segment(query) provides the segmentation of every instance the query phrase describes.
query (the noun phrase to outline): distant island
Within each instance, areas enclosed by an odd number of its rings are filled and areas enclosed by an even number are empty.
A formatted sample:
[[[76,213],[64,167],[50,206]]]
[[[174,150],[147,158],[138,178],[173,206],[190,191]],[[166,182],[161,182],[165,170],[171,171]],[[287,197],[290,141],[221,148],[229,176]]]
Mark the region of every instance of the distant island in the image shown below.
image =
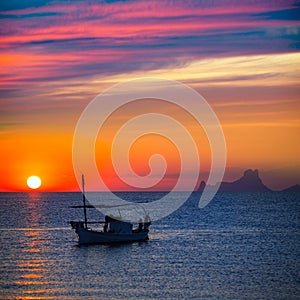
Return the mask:
[[[297,185],[294,185],[286,189],[282,190],[283,191],[296,192],[300,192],[300,185],[299,184],[295,184]]]
[[[258,170],[253,170],[249,169],[244,172],[244,173],[242,177],[235,181],[231,182],[221,182],[221,184],[219,188],[219,191],[224,192],[222,191],[231,192],[264,192],[273,191],[264,184],[259,176],[259,174]],[[281,191],[283,191],[300,192],[300,185],[298,184],[285,189]],[[202,181],[199,186],[198,190],[196,191],[203,191],[206,185],[207,184],[203,181]]]

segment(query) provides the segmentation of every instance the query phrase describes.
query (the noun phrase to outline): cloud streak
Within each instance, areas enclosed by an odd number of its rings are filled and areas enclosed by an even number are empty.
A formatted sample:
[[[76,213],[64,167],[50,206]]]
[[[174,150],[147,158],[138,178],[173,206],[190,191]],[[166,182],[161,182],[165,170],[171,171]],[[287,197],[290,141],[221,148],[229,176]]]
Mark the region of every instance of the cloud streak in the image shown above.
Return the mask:
[[[80,1],[68,3],[57,1],[38,6],[34,0],[26,7],[23,1],[13,1],[11,8],[7,3],[1,12],[1,41],[0,45],[2,86],[12,89],[19,88],[19,84],[24,85],[82,77],[82,76],[111,75],[141,70],[148,71],[166,67],[181,66],[202,58],[225,57],[239,55],[261,54],[294,52],[299,50],[299,18],[297,1],[266,1],[262,3],[255,1],[221,1],[209,3],[205,1],[117,1],[109,2],[103,1],[88,3]]]

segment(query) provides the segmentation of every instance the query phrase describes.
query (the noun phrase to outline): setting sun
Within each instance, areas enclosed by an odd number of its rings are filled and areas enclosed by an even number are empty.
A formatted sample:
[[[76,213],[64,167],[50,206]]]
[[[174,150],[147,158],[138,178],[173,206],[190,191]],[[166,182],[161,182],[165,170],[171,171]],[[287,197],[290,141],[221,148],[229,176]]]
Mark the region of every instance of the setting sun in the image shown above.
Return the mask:
[[[41,179],[37,176],[30,176],[27,180],[27,184],[29,188],[34,189],[36,189],[40,187],[41,185]]]

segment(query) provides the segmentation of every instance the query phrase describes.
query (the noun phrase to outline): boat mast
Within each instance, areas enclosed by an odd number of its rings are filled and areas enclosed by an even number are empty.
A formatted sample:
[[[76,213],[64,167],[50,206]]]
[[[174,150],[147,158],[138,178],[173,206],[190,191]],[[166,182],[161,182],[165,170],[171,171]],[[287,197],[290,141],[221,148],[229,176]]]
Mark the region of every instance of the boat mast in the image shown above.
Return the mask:
[[[84,186],[84,176],[82,173],[82,185],[83,201],[84,217],[85,228],[87,228],[87,218],[86,203],[85,191]]]

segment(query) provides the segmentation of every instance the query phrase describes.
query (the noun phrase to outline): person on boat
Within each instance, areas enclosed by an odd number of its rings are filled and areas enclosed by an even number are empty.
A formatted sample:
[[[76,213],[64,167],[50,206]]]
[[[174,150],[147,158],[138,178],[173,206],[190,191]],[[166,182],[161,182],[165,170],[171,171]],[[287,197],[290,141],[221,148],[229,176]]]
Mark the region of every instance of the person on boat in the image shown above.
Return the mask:
[[[103,227],[103,231],[106,232],[108,231],[108,224],[106,221]]]
[[[146,232],[151,224],[151,220],[149,215],[146,215],[145,218],[144,229]]]
[[[110,223],[115,221],[115,220],[112,215],[106,215],[105,218],[105,224],[103,228],[104,232],[106,232],[110,231],[109,227],[110,227],[109,225]]]
[[[141,218],[140,217],[139,222],[138,229],[140,233],[143,229],[143,223]]]
[[[105,215],[105,223],[103,227],[103,231],[106,232],[108,232],[109,216]]]

